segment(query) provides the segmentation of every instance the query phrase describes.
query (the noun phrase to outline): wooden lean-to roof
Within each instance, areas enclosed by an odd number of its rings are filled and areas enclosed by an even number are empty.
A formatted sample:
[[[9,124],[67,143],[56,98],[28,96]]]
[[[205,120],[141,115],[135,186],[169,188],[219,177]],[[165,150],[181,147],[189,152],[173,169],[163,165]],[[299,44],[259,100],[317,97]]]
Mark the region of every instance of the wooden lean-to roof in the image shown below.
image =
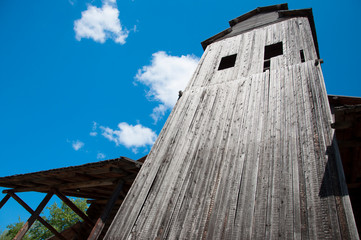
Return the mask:
[[[146,157],[144,157],[135,161],[125,157],[119,158],[81,165],[36,172],[32,173],[9,176],[0,178],[0,186],[8,189],[4,190],[5,196],[0,203],[0,208],[12,197],[32,215],[17,235],[14,239],[21,239],[36,219],[46,226],[55,236],[50,239],[102,239],[111,222],[124,199],[128,191],[139,171]],[[79,222],[60,233],[43,219],[39,215],[42,210],[54,194],[56,195],[67,205],[85,221]],[[31,192],[37,192],[46,193],[46,196],[35,212],[15,193],[22,192]],[[66,197],[76,197],[87,198],[90,205],[86,213],[86,215],[80,210]]]
[[[237,35],[244,32],[248,31],[277,22],[296,17],[307,17],[309,21],[312,32],[312,36],[318,57],[320,57],[317,39],[315,25],[311,8],[305,9],[292,10],[288,10],[288,3],[274,5],[263,7],[259,7],[249,12],[231,20],[229,22],[230,27],[223,31],[209,38],[201,43],[204,51],[208,45],[214,42]]]
[[[0,178],[0,187],[10,188],[14,192],[28,192],[32,191],[45,193],[49,192],[53,189],[57,189],[67,196],[95,199],[100,200],[105,199],[112,194],[115,184],[120,179],[124,181],[123,193],[122,195],[124,196],[134,180],[142,164],[142,162],[135,161],[125,157],[121,157],[119,158],[81,165],[54,169],[45,171],[41,171],[32,173],[9,176]]]

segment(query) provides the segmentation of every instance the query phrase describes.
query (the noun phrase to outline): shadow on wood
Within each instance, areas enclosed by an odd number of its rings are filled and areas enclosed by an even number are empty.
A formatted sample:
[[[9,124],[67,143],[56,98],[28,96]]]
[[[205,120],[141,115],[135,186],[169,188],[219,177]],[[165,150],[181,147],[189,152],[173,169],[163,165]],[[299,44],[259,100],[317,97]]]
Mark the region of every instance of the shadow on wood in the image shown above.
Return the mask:
[[[339,152],[338,146],[337,145],[337,141],[334,134],[332,142],[332,145],[327,147],[326,154],[328,160],[325,169],[320,188],[319,195],[322,199],[330,196],[347,196],[348,194],[347,185],[343,183],[345,183],[345,177],[343,172],[341,158]]]

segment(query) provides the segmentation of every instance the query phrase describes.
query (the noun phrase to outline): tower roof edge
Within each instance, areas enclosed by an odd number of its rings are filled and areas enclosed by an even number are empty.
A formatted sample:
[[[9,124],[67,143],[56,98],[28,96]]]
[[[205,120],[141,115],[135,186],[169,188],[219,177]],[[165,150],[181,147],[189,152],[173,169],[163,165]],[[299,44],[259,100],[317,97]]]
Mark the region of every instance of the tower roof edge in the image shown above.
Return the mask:
[[[257,8],[229,21],[230,28],[240,22],[245,21],[245,20],[254,16],[258,14],[263,13],[272,12],[282,10],[288,10],[288,4],[286,3],[282,4],[274,5],[262,7],[257,7]]]
[[[259,7],[249,12],[231,20],[229,22],[230,27],[223,31],[207,39],[200,43],[205,51],[207,46],[219,40],[234,36],[250,30],[284,20],[285,19],[293,18],[298,17],[307,17],[309,21],[312,32],[313,41],[317,52],[318,58],[320,57],[317,38],[314,20],[312,10],[312,8],[301,9],[291,10],[288,9],[288,3],[283,3],[285,4],[271,5],[272,6]],[[255,15],[260,15],[256,19]]]

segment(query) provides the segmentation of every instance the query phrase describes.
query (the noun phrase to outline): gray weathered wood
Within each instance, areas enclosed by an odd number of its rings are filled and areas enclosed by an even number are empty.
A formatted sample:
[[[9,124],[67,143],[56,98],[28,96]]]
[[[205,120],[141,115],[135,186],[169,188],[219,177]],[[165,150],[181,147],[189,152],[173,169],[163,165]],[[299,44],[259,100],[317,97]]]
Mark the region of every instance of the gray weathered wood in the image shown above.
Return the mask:
[[[290,18],[222,39],[208,45],[193,76],[173,110],[105,237],[107,239],[325,239],[358,238],[333,129],[330,124],[332,120],[320,65],[314,66],[314,60],[318,58],[308,17],[299,16]],[[270,59],[270,69],[263,72],[264,46],[282,42],[283,54]],[[237,53],[235,67],[218,70],[221,58]],[[244,27],[257,26],[255,18],[244,23]],[[300,49],[304,52],[306,62],[301,62]],[[276,16],[270,14],[260,17],[265,20]]]

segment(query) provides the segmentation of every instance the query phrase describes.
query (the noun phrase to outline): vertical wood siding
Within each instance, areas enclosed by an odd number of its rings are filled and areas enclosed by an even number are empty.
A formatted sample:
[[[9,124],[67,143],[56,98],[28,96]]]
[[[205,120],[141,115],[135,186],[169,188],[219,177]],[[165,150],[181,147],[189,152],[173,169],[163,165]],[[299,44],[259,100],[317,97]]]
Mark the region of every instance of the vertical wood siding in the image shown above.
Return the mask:
[[[333,130],[330,126],[331,118],[324,82],[320,66],[315,66],[314,61],[317,57],[307,18],[293,18],[214,43],[208,46],[191,81],[173,110],[111,226],[105,239],[342,239],[358,239]],[[271,59],[271,70],[263,72],[264,46],[275,43],[283,41],[283,55]],[[235,67],[217,71],[221,58],[233,54],[237,54]],[[302,64],[299,52],[303,48],[306,61]]]

